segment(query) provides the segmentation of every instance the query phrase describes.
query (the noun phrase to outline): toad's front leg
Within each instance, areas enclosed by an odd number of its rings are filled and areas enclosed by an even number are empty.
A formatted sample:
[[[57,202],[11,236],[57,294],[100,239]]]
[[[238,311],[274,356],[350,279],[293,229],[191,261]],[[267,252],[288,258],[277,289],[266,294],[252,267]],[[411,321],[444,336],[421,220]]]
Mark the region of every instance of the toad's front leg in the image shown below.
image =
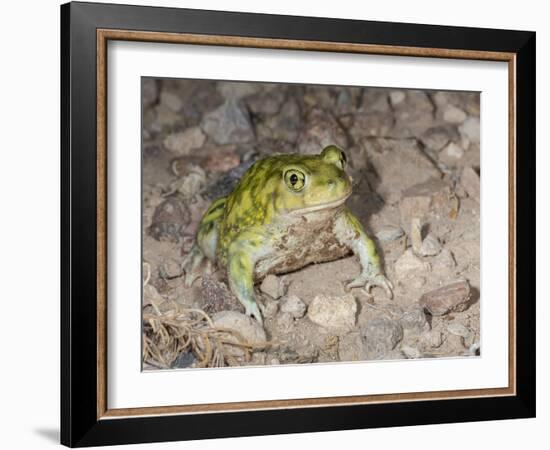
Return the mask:
[[[350,248],[359,259],[361,266],[361,271],[360,275],[346,285],[347,289],[358,287],[364,287],[368,294],[373,286],[378,286],[384,289],[388,296],[392,298],[393,285],[384,275],[374,241],[368,237],[362,226],[356,217],[346,208],[339,217],[335,220],[334,231],[335,235],[340,243]]]
[[[261,324],[263,324],[262,316],[254,295],[254,271],[255,265],[258,259],[264,252],[264,239],[260,236],[252,232],[244,233],[230,245],[227,254],[227,275],[230,288],[240,302],[245,308],[246,315],[252,316]]]

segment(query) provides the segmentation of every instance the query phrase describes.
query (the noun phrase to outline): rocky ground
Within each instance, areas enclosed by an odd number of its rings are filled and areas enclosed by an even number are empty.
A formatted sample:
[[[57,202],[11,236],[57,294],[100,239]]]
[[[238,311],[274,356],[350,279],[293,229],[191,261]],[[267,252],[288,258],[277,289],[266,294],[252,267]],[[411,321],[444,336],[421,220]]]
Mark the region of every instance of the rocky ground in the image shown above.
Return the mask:
[[[260,365],[382,359],[476,356],[480,353],[479,244],[479,94],[473,93],[367,88],[145,79],[143,83],[143,206],[144,313],[161,315],[176,304],[187,310],[198,309],[209,315],[200,326],[230,329],[253,345],[216,360],[216,364],[199,364],[205,345],[198,337],[195,346],[174,346],[170,358],[145,357],[144,369],[236,364]],[[187,290],[182,284],[181,261],[192,245],[199,219],[212,200],[229,193],[244,171],[259,157],[276,152],[318,153],[327,144],[336,144],[346,151],[355,189],[347,204],[375,239],[389,277],[395,287],[393,300],[377,287],[368,295],[358,288],[346,293],[342,284],[356,275],[360,268],[354,256],[329,263],[314,265],[280,277],[268,276],[256,291],[265,320],[264,329],[242,314],[243,309],[227,288],[222,271],[204,277]],[[156,329],[153,325],[144,328],[147,337]]]

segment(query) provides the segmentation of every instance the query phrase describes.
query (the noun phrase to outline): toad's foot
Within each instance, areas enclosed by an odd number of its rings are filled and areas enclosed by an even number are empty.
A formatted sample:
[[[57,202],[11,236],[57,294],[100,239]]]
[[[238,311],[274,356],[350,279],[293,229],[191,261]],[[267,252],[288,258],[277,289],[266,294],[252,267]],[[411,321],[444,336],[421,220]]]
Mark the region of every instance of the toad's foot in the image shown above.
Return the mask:
[[[383,288],[390,299],[394,298],[393,297],[393,291],[394,285],[382,274],[372,275],[365,273],[363,273],[356,278],[345,285],[346,290],[357,287],[364,288],[365,292],[370,296],[370,292],[371,288],[377,286]]]
[[[205,274],[210,274],[213,270],[211,261],[206,258],[206,267],[201,271],[201,264],[205,258],[205,257],[201,250],[196,246],[194,246],[191,251],[187,254],[182,263],[182,268],[184,272],[184,285],[186,288],[190,288],[196,279],[201,278]]]
[[[261,313],[257,303],[255,301],[245,305],[245,313],[247,316],[251,316],[255,318],[259,323],[259,324],[263,326],[263,321]]]

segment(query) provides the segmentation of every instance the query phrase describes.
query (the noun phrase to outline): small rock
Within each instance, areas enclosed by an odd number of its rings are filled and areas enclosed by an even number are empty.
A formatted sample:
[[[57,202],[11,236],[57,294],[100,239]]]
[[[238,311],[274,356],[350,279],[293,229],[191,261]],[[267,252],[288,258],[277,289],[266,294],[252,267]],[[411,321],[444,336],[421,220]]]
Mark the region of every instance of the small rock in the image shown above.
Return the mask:
[[[292,317],[296,319],[300,318],[304,316],[307,308],[306,304],[298,297],[294,295],[289,295],[281,301],[281,311],[287,313],[291,314]]]
[[[201,279],[201,295],[203,303],[202,309],[209,314],[214,314],[221,311],[230,310],[244,312],[244,308],[229,289],[226,284],[217,280],[211,276],[205,274]]]
[[[417,348],[405,345],[401,345],[400,351],[404,354],[407,359],[418,359],[423,357],[422,352],[420,352]]]
[[[170,110],[176,113],[180,111],[183,105],[182,101],[177,94],[164,90],[160,93],[160,103],[165,106]]]
[[[269,115],[278,114],[285,99],[285,91],[279,87],[281,85],[272,85],[273,89],[264,85],[267,90],[257,93],[251,96],[247,97],[246,102],[248,107],[253,114],[260,115]]]
[[[266,365],[266,354],[263,352],[254,352],[252,355],[251,360],[249,365],[260,366]]]
[[[285,312],[280,312],[276,318],[276,324],[275,324],[278,329],[279,333],[283,334],[287,334],[291,330],[294,325],[294,320],[293,316],[289,313]]]
[[[432,261],[432,265],[434,270],[441,269],[452,269],[456,266],[456,262],[453,255],[451,251],[447,249],[443,249]]]
[[[417,273],[422,272],[429,272],[431,268],[429,263],[423,261],[413,253],[412,249],[408,249],[403,253],[395,263],[394,267],[396,275],[400,278],[404,278]]]
[[[281,363],[279,359],[277,358],[271,358],[269,361],[269,365],[280,365]]]
[[[178,355],[178,356],[173,363],[172,362],[171,368],[187,368],[192,366],[192,365],[196,360],[195,356],[190,352],[183,352]]]
[[[378,175],[379,184],[376,188],[377,193],[387,200],[414,186],[434,178],[438,179],[442,176],[440,171],[420,148],[416,139],[365,138],[362,142],[366,150],[370,165]]]
[[[261,311],[264,318],[269,319],[275,317],[279,309],[279,302],[278,302],[274,300],[266,299],[263,303],[263,308],[261,308]]]
[[[480,201],[480,179],[478,173],[471,167],[465,167],[462,172],[461,177],[461,184],[469,196],[475,200]]]
[[[384,242],[394,241],[394,240],[398,239],[404,235],[404,231],[401,227],[388,225],[383,227],[376,233],[376,237],[379,241]]]
[[[298,137],[297,146],[299,153],[306,154],[318,154],[325,147],[333,144],[343,148],[348,147],[348,140],[345,132],[334,117],[329,113],[318,108],[314,108],[307,114],[306,123]]]
[[[422,342],[426,345],[431,348],[437,348],[441,346],[443,341],[442,338],[442,334],[440,331],[436,330],[432,330],[427,333],[425,333],[422,337]]]
[[[407,309],[401,317],[399,321],[404,330],[410,331],[418,334],[429,330],[430,327],[423,309],[420,305],[413,305]]]
[[[184,156],[189,155],[190,151],[202,147],[206,138],[200,127],[196,126],[187,129],[183,131],[169,134],[164,140],[163,144],[165,148],[179,156]]]
[[[239,166],[240,162],[240,158],[238,154],[232,149],[226,148],[212,153],[211,155],[207,156],[204,162],[204,167],[207,171],[216,173],[220,173],[227,172]]]
[[[398,90],[394,91],[391,91],[389,95],[390,101],[393,107],[401,103],[405,100],[406,96],[405,92]]]
[[[447,329],[451,334],[465,338],[467,338],[471,336],[471,330],[470,330],[462,324],[460,323],[455,323],[453,322],[447,326]]]
[[[442,249],[442,246],[437,237],[430,232],[422,242],[420,249],[418,250],[418,254],[422,256],[434,256],[440,253]]]
[[[368,322],[362,332],[365,338],[367,355],[368,359],[382,359],[403,339],[403,329],[399,323],[383,316],[380,316]]]
[[[464,122],[467,118],[467,114],[461,109],[449,103],[445,108],[443,112],[443,120],[450,123],[455,124],[460,124]]]
[[[286,291],[286,285],[281,278],[271,274],[265,277],[262,282],[260,286],[260,290],[268,295],[273,299],[277,299],[284,295]]]
[[[380,88],[364,88],[360,106],[359,111],[369,113],[384,113],[391,112],[389,101],[388,92],[386,89]]]
[[[216,109],[205,115],[201,123],[201,127],[205,133],[213,139],[217,144],[238,144],[253,141],[255,137],[248,112],[236,99],[229,99]]]
[[[221,81],[217,83],[217,89],[224,99],[229,100],[239,100],[243,98],[254,94],[258,92],[260,88],[260,85],[256,83],[242,82],[229,82]]]
[[[446,165],[446,166],[453,167],[463,158],[464,154],[464,150],[453,142],[450,142],[439,154],[438,158],[440,162]]]
[[[242,341],[235,336],[240,336],[245,342],[252,344],[264,344],[267,340],[265,332],[259,322],[244,314],[233,311],[220,311],[212,316],[213,323],[216,327],[223,328],[234,331],[236,335],[228,333],[224,336],[225,340],[236,343],[242,343]],[[226,346],[233,356],[240,356],[244,355],[244,351],[236,346]]]
[[[271,139],[277,141],[280,146],[280,141],[294,143],[298,136],[300,129],[302,128],[299,104],[293,99],[288,99],[282,106],[279,113],[270,117],[263,121],[256,124],[257,134],[260,139]]]
[[[361,361],[367,359],[366,342],[360,332],[351,332],[341,337],[339,341],[338,350],[338,356],[340,361]]]
[[[172,182],[170,195],[174,192],[178,192],[186,200],[194,199],[204,189],[206,182],[206,175],[202,167],[195,165],[188,165],[186,175]],[[178,170],[173,166],[174,170]]]
[[[391,112],[384,113],[376,112],[374,113],[359,113],[354,116],[354,120],[350,130],[352,137],[357,141],[365,137],[379,137],[386,136],[393,127],[394,125],[394,118]]]
[[[420,183],[416,184],[403,191],[401,201],[399,207],[402,224],[408,225],[413,218],[420,218],[426,215],[432,210],[442,216],[447,215],[448,211],[452,206],[450,200],[452,196],[452,192],[448,184],[441,180],[433,178]]]
[[[179,277],[182,275],[183,271],[181,263],[178,262],[171,258],[163,264],[160,268],[159,272],[161,277],[165,279],[171,279]]]
[[[450,284],[430,292],[423,294],[418,303],[427,310],[431,314],[435,316],[441,316],[453,311],[460,312],[465,310],[468,308],[468,304],[471,295],[469,282],[462,280]]]
[[[449,127],[443,127],[439,126],[430,128],[423,133],[420,137],[421,141],[427,149],[433,152],[438,152],[446,146],[453,138],[458,140],[458,133],[449,129]]]
[[[165,241],[178,242],[183,235],[186,228],[190,221],[190,213],[186,205],[174,197],[169,197],[156,208],[149,231],[151,236],[160,241]]]
[[[309,305],[307,316],[314,323],[328,329],[350,330],[355,326],[357,310],[357,303],[351,292],[341,297],[330,297],[323,294],[317,295]]]
[[[470,142],[479,143],[480,141],[480,122],[479,118],[475,117],[469,117],[459,128],[459,132],[466,137]]]

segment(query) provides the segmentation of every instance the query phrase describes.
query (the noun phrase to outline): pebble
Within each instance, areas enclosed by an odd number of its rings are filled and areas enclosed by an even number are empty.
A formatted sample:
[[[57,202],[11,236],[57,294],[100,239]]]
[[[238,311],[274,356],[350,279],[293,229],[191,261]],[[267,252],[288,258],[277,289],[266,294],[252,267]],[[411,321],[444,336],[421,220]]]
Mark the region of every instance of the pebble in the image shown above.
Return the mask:
[[[203,303],[202,308],[206,313],[211,314],[226,310],[234,310],[242,312],[244,310],[242,306],[234,295],[229,289],[226,284],[209,275],[205,275],[201,277],[201,284],[200,289]]]
[[[318,108],[314,108],[307,114],[306,123],[298,137],[297,146],[299,153],[306,154],[318,154],[325,147],[332,144],[344,149],[348,146],[348,140],[345,132],[332,115],[332,114]]]
[[[196,360],[195,356],[190,352],[182,352],[184,353],[180,353],[173,363],[172,362],[171,368],[187,368],[191,366]]]
[[[268,295],[274,299],[278,299],[285,294],[286,290],[286,283],[283,282],[283,279],[274,275],[270,274],[265,277],[262,282],[260,286],[260,290]]]
[[[420,139],[427,149],[438,152],[446,146],[453,137],[452,132],[446,127],[432,127],[427,130],[421,135]],[[458,134],[454,133],[458,136]]]
[[[438,158],[440,162],[450,167],[454,167],[464,156],[464,150],[459,146],[453,142],[449,142],[445,147],[439,154]]]
[[[246,143],[254,140],[254,133],[248,112],[236,99],[229,99],[216,109],[206,114],[201,123],[202,130],[217,143],[222,145],[227,144],[237,144]]]
[[[376,192],[386,200],[396,193],[403,192],[414,186],[432,179],[437,179],[441,178],[441,172],[420,148],[416,139],[403,139],[373,138],[364,138],[362,143],[366,150],[369,160],[369,165],[378,174]]]
[[[432,330],[422,335],[422,342],[426,345],[431,348],[437,348],[441,346],[443,342],[442,335],[441,331],[436,330]]]
[[[267,319],[272,318],[276,316],[279,309],[279,302],[275,301],[276,300],[265,299],[263,303],[263,308],[261,308],[262,315]]]
[[[461,280],[447,285],[427,293],[423,294],[419,300],[419,304],[427,310],[431,314],[435,316],[441,316],[453,311],[460,312],[466,310],[471,296],[469,283],[465,280]]]
[[[459,126],[459,132],[466,137],[470,142],[479,143],[480,141],[480,121],[478,117],[468,117],[463,124]]]
[[[204,167],[206,171],[217,173],[222,173],[227,172],[239,166],[240,162],[240,157],[233,149],[229,148],[224,148],[212,153],[207,157],[204,162]]]
[[[421,260],[418,256],[414,255],[412,249],[407,249],[399,258],[395,263],[394,267],[396,274],[399,278],[403,278],[413,274],[417,274],[420,272],[430,272],[430,264],[427,262]]]
[[[419,249],[418,250],[418,254],[422,256],[434,256],[440,253],[442,249],[442,246],[438,238],[433,234],[429,233],[423,241]]]
[[[458,336],[462,336],[460,337],[466,338],[470,337],[471,333],[471,330],[470,330],[462,324],[460,323],[452,323],[447,326],[447,330],[452,334]]]
[[[292,317],[296,319],[300,318],[304,316],[307,309],[306,304],[298,297],[294,295],[290,295],[286,297],[281,301],[281,311],[287,313],[291,314]]]
[[[368,359],[382,359],[403,339],[403,329],[399,323],[384,316],[380,316],[369,321],[363,330],[362,333],[366,341],[366,351]]]
[[[471,167],[465,167],[462,172],[460,180],[462,186],[469,196],[475,200],[480,201],[480,179],[478,173]]]
[[[367,359],[366,343],[364,338],[360,332],[351,332],[341,337],[339,341],[338,350],[338,356],[340,361],[359,361]]]
[[[310,304],[307,313],[307,317],[314,323],[328,329],[341,330],[350,330],[355,327],[357,310],[357,303],[351,292],[345,295],[337,297],[331,296],[327,296],[323,294],[317,295]]]
[[[183,102],[177,94],[164,90],[160,93],[160,103],[165,106],[170,110],[176,113],[180,111],[183,105]]]
[[[460,124],[464,122],[467,118],[467,114],[461,109],[451,104],[447,104],[443,112],[443,120],[449,123],[456,124]]]
[[[161,265],[160,270],[160,274],[162,278],[168,279],[172,279],[181,276],[183,272],[181,263],[171,258]]]
[[[391,104],[395,107],[397,105],[401,103],[405,100],[406,96],[405,91],[396,90],[390,92],[389,96]]]
[[[450,207],[449,197],[451,197],[451,190],[448,184],[437,178],[431,178],[421,183],[415,184],[402,192],[402,198],[399,207],[402,224],[409,224],[413,218],[420,218],[425,216],[432,210],[442,213],[446,212]]]
[[[441,268],[446,269],[452,269],[456,266],[456,262],[453,255],[451,251],[447,249],[442,249],[440,253],[432,261],[432,265],[435,271],[436,270]]]
[[[156,239],[160,241],[165,241],[178,242],[183,235],[186,228],[190,221],[190,212],[186,205],[174,197],[169,197],[156,208],[152,219],[152,223],[149,229],[149,234]]]
[[[265,331],[258,321],[241,313],[233,311],[220,311],[212,316],[213,323],[216,327],[228,329],[234,331],[248,343],[253,344],[264,344],[267,340]],[[238,347],[234,346],[227,346],[231,354],[235,356],[240,356],[244,355],[244,351]],[[231,342],[238,343],[241,341],[233,334],[227,333],[225,339]]]
[[[407,359],[417,359],[422,358],[423,354],[417,348],[405,345],[400,346],[400,351],[404,354]]]
[[[399,320],[399,322],[404,330],[410,331],[416,333],[422,333],[430,329],[424,310],[421,306],[417,305],[412,305],[406,310]]]
[[[278,329],[279,333],[286,334],[288,334],[294,325],[294,320],[293,316],[289,313],[285,312],[282,312],[277,315],[276,320],[276,326]]]
[[[206,139],[206,137],[199,126],[194,126],[182,131],[169,134],[164,140],[163,144],[165,148],[179,156],[184,156],[189,155],[190,151],[202,147]]]
[[[376,237],[379,241],[384,242],[394,241],[394,240],[398,239],[404,235],[404,231],[401,227],[388,225],[383,227],[376,233]]]

